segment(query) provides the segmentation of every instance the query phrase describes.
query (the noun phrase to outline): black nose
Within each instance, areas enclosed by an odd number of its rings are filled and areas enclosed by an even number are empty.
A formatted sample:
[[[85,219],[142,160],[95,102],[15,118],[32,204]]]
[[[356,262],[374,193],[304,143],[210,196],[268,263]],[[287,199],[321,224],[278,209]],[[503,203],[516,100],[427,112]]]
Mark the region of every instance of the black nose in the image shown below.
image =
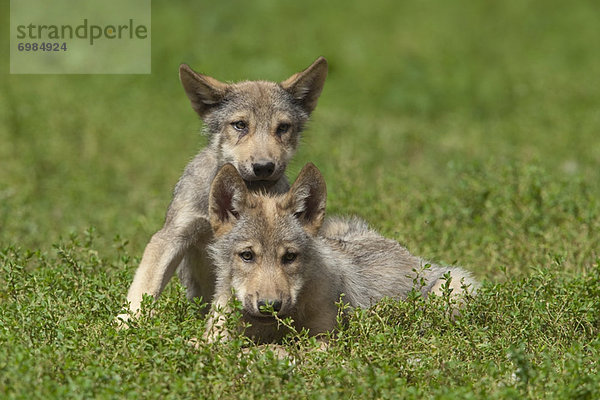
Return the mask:
[[[276,165],[272,162],[267,162],[265,163],[253,163],[252,165],[253,171],[256,177],[259,178],[267,178],[267,177],[271,176],[274,171]]]
[[[266,307],[267,305],[271,305],[273,309],[273,311],[278,312],[280,311],[282,306],[282,302],[279,300],[259,300],[257,303],[258,308],[261,314],[266,315],[271,315],[271,312],[265,309],[261,309],[262,307]]]

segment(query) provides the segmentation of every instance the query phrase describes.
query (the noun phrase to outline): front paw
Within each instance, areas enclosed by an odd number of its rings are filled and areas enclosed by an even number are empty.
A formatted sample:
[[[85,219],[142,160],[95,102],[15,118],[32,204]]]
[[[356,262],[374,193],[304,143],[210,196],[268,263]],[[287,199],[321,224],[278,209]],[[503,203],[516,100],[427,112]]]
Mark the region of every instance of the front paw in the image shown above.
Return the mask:
[[[286,359],[293,360],[294,358],[285,347],[279,344],[263,344],[256,347],[260,353],[264,353],[268,351],[271,351],[274,357],[280,360]],[[242,353],[248,354],[252,351],[250,348],[244,348]]]
[[[124,329],[128,329],[130,327],[129,322],[131,315],[128,313],[123,313],[118,315],[115,317],[114,322],[115,323],[118,330]]]

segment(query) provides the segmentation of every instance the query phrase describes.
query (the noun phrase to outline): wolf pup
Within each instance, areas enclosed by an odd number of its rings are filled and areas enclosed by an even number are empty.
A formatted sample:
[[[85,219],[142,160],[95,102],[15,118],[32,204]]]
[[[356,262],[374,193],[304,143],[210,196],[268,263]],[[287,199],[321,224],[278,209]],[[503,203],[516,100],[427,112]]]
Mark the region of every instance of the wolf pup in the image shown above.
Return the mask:
[[[324,221],[326,201],[326,184],[320,172],[313,164],[306,164],[287,194],[268,194],[251,192],[234,166],[226,165],[220,170],[211,186],[209,201],[209,216],[215,239],[208,247],[216,269],[216,290],[205,336],[208,341],[226,340],[228,335],[223,328],[224,318],[232,293],[242,305],[242,321],[250,324],[245,333],[260,343],[278,342],[286,332],[280,329],[268,306],[277,312],[279,318],[291,317],[297,329],[307,328],[312,336],[335,329],[338,309],[336,304],[344,293],[343,301],[352,307],[368,307],[384,297],[405,298],[412,288],[416,269],[426,282],[421,289],[423,294],[433,293],[440,294],[446,281],[442,276],[448,271],[452,279],[448,283],[454,297],[474,290],[476,283],[465,270],[455,267],[427,266],[428,262],[411,254],[397,242],[383,237],[358,218],[329,218]]]
[[[180,79],[193,108],[204,122],[210,139],[208,146],[189,163],[175,188],[172,201],[167,211],[164,227],[155,233],[146,247],[127,296],[130,313],[134,314],[139,310],[143,293],[158,297],[178,266],[179,277],[186,288],[188,298],[201,297],[206,300],[211,298],[215,290],[215,276],[206,255],[206,246],[213,236],[208,219],[208,202],[210,185],[220,167],[226,163],[233,165],[244,187],[252,191],[258,190],[270,193],[284,193],[290,188],[284,172],[298,145],[301,132],[311,113],[315,108],[327,75],[327,62],[322,56],[305,70],[295,74],[281,83],[262,81],[248,81],[231,84],[225,84],[211,77],[194,72],[187,64],[181,64],[179,71]],[[129,314],[121,314],[118,318],[126,321]]]

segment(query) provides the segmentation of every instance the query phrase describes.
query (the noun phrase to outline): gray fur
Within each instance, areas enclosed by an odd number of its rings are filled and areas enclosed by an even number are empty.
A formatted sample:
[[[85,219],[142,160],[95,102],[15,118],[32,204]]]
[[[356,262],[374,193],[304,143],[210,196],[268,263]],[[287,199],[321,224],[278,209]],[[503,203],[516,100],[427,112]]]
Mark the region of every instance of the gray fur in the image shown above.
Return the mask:
[[[233,291],[243,306],[243,320],[252,324],[245,333],[261,342],[277,342],[286,332],[278,328],[274,318],[263,314],[258,306],[259,301],[274,304],[280,302],[279,318],[291,317],[298,329],[307,328],[312,336],[335,329],[338,309],[335,304],[344,293],[343,301],[353,307],[369,307],[384,297],[404,298],[414,286],[414,278],[417,273],[427,281],[422,289],[424,296],[432,292],[441,294],[442,276],[449,271],[452,278],[450,285],[453,296],[460,296],[465,284],[471,292],[477,284],[466,271],[457,267],[446,267],[434,265],[424,268],[429,262],[410,254],[408,250],[395,241],[384,237],[369,227],[365,221],[357,218],[324,218],[326,190],[322,176],[313,164],[307,164],[287,194],[258,194],[249,192],[242,186],[231,183],[241,179],[234,167],[224,166],[213,181],[213,187],[230,188],[238,200],[235,204],[221,201],[218,197],[231,198],[233,194],[215,190],[211,191],[211,213],[218,213],[223,217],[211,219],[212,228],[218,233],[209,247],[209,253],[214,262],[216,274],[215,308],[227,312],[227,304]],[[223,315],[216,311],[208,325],[207,339],[214,340],[228,336],[221,328]],[[253,261],[249,262],[240,258],[247,250],[253,254]],[[296,254],[293,262],[284,262],[287,253]],[[226,212],[219,212],[218,207],[224,207]],[[227,186],[220,185],[223,180],[228,182]]]

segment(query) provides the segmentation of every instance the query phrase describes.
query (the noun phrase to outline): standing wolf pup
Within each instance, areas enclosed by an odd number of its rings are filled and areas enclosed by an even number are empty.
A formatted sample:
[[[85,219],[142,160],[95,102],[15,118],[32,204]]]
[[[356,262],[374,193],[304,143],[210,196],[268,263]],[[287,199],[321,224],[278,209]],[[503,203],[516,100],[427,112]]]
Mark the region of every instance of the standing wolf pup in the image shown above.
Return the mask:
[[[208,341],[223,340],[228,336],[222,327],[232,292],[242,304],[242,320],[250,324],[245,333],[259,342],[278,342],[286,332],[278,327],[277,320],[263,306],[270,305],[280,318],[291,317],[297,329],[307,328],[312,336],[335,329],[338,309],[336,303],[344,293],[343,301],[353,307],[367,308],[384,297],[404,298],[412,288],[416,270],[426,280],[421,292],[441,294],[444,282],[444,273],[449,272],[452,279],[448,283],[454,297],[473,291],[476,284],[467,272],[457,267],[445,267],[433,265],[424,269],[428,262],[411,254],[397,242],[383,237],[358,218],[329,218],[325,220],[326,186],[322,175],[313,164],[306,164],[287,194],[251,193],[237,170],[231,165],[225,165],[216,176],[211,186],[209,202],[209,216],[215,238],[208,249],[214,262],[216,274],[216,290],[213,302],[213,310],[208,322],[206,337]]]
[[[182,64],[179,71],[180,79],[193,108],[204,121],[210,140],[209,145],[189,163],[175,188],[172,201],[167,211],[164,227],[155,233],[146,247],[127,296],[130,312],[134,314],[139,310],[144,293],[158,297],[178,266],[179,277],[186,288],[188,298],[201,297],[205,300],[213,298],[215,277],[206,254],[206,246],[213,236],[208,219],[208,201],[210,185],[219,168],[226,163],[231,163],[237,170],[245,186],[251,190],[259,190],[271,193],[284,193],[290,186],[284,174],[287,164],[296,152],[301,131],[316,106],[327,75],[327,61],[320,56],[311,66],[280,83],[261,81],[248,81],[232,84],[225,84],[213,78],[194,72],[189,66]],[[118,317],[126,321],[129,314],[123,314]]]

